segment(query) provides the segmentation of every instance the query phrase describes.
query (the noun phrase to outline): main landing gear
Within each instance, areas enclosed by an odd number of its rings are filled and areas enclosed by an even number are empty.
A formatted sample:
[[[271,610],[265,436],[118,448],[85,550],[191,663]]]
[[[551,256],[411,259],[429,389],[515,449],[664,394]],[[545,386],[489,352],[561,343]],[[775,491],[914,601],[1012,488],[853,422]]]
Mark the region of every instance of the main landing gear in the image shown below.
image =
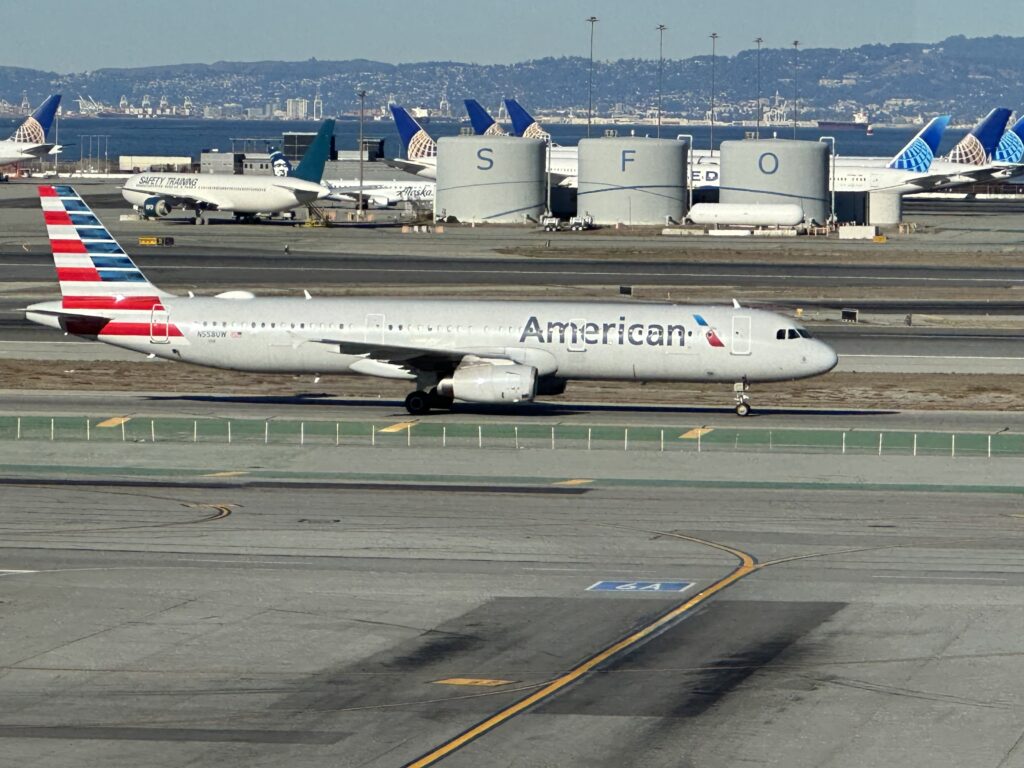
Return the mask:
[[[451,408],[453,402],[453,398],[438,395],[435,390],[428,392],[422,390],[418,390],[409,394],[405,400],[405,407],[410,414],[417,415],[423,415],[434,409],[447,410]]]
[[[749,415],[751,411],[750,400],[749,396],[746,394],[749,389],[749,385],[745,379],[734,384],[735,411],[738,416],[743,417]]]

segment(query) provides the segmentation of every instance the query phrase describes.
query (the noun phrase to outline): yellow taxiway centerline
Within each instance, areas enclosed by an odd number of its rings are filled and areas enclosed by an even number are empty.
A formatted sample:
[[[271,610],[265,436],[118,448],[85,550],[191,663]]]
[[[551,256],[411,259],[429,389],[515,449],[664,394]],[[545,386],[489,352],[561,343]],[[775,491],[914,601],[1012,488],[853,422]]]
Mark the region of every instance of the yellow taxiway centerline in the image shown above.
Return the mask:
[[[404,768],[422,768],[433,765],[461,747],[494,729],[521,712],[539,703],[577,681],[598,666],[618,654],[626,651],[692,610],[716,594],[758,569],[757,561],[751,555],[729,546],[681,534],[657,532],[666,535],[711,547],[727,553],[737,558],[740,562],[729,574],[710,585],[698,594],[659,617],[626,637],[598,652],[532,694],[512,704],[404,766]]]

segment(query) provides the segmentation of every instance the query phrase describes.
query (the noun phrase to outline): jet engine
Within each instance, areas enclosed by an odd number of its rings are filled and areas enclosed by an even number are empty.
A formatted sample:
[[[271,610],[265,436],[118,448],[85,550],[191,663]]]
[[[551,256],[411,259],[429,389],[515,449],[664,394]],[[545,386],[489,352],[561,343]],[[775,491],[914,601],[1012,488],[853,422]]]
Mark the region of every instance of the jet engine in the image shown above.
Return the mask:
[[[171,204],[165,199],[158,197],[150,197],[145,200],[143,204],[143,212],[145,216],[153,218],[160,217],[166,217],[172,212],[173,208]]]
[[[534,400],[537,387],[537,369],[531,366],[511,364],[475,363],[458,367],[451,377],[441,380],[437,386],[437,394],[447,397],[453,397],[462,401],[478,403],[515,403]]]

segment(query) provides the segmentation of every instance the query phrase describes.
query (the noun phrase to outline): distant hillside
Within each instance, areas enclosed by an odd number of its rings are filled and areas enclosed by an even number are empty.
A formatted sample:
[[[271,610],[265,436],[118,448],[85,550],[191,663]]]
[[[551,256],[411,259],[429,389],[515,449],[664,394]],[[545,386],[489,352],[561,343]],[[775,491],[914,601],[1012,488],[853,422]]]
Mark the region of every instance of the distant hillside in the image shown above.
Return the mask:
[[[0,97],[16,104],[24,91],[35,104],[49,92],[62,91],[68,101],[82,95],[115,106],[123,94],[135,105],[148,93],[155,104],[165,94],[173,105],[188,97],[197,105],[236,103],[253,108],[295,97],[311,98],[319,85],[327,114],[351,111],[357,107],[356,90],[361,86],[370,92],[366,105],[379,108],[391,97],[403,104],[436,107],[445,92],[456,114],[461,114],[461,99],[474,96],[493,109],[502,97],[513,95],[537,110],[571,109],[579,113],[586,110],[587,59],[578,57],[537,59],[512,65],[481,65],[452,62],[429,62],[395,65],[371,61],[225,62],[119,69],[103,69],[85,73],[60,74],[0,66]],[[762,96],[798,97],[805,117],[848,117],[861,106],[877,121],[949,112],[959,121],[972,120],[996,104],[1024,109],[1024,38],[997,37],[968,39],[959,35],[935,44],[872,45],[849,49],[762,50]],[[628,60],[595,62],[594,91],[597,112],[606,114],[619,107],[627,111],[648,109],[654,104],[657,84],[657,60]],[[691,117],[704,116],[710,97],[711,56],[665,61],[664,109]],[[756,51],[716,59],[719,119],[737,119],[754,114]]]

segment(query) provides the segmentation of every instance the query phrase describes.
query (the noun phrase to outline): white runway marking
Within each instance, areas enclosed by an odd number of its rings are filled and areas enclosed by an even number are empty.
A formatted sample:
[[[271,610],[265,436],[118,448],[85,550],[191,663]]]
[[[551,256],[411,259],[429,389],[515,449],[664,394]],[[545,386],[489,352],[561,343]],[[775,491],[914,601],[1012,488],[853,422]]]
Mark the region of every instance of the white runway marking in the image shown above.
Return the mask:
[[[456,271],[461,274],[526,275],[549,276],[601,276],[606,277],[628,275],[632,277],[723,279],[750,278],[746,273],[676,272],[637,272],[624,269],[609,271],[562,270],[468,269],[459,267]],[[823,274],[786,276],[758,275],[763,279],[776,281],[811,280],[858,280],[874,282],[908,282],[917,281],[935,283],[1024,284],[1024,278],[990,277],[936,277],[914,276],[848,275]],[[171,270],[193,270],[210,269],[240,271],[295,271],[296,266],[279,267],[258,265],[236,267],[212,265],[158,265],[152,269]],[[355,267],[324,267],[302,266],[303,272],[337,272],[424,273],[423,268]],[[0,267],[32,268],[52,271],[52,264],[39,265],[0,263]],[[441,272],[447,270],[427,270]]]
[[[1005,578],[994,577],[940,576],[928,576],[908,575],[904,576],[890,575],[873,575],[873,578],[880,579],[920,580],[931,581],[947,581],[951,580],[966,581],[1007,582]]]

